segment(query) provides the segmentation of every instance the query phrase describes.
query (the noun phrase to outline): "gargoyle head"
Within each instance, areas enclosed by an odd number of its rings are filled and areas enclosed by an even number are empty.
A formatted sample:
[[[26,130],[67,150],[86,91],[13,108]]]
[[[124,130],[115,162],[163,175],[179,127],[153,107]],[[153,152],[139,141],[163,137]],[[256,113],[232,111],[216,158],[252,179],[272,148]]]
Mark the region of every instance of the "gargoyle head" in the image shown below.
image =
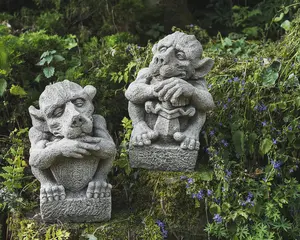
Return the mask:
[[[94,108],[92,101],[96,93],[96,90],[93,86],[89,85],[83,88],[79,85],[68,80],[64,80],[64,81],[49,85],[45,88],[44,92],[40,95],[39,102],[39,110],[32,106],[28,107],[32,121],[34,127],[44,132],[51,132],[54,136],[73,139],[85,135],[91,135],[93,128],[93,116]]]
[[[200,42],[196,39],[194,35],[188,35],[184,33],[180,32],[176,32],[169,35],[162,39],[156,44],[153,47],[152,51],[154,55],[152,60],[149,66],[151,72],[154,77],[159,75],[165,78],[176,77],[187,80],[190,79],[198,79],[204,77],[210,70],[214,64],[213,60],[209,58],[205,58],[201,59],[202,54],[203,50]]]

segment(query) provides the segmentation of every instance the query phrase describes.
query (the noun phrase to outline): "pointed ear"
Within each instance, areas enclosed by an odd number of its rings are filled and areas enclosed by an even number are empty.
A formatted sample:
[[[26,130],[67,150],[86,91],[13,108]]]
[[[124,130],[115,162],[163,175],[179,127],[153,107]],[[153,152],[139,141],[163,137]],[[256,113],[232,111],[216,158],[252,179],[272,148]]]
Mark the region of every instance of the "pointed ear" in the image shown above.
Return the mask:
[[[88,85],[84,87],[84,91],[90,96],[91,100],[93,99],[96,94],[97,91],[96,88],[90,85]]]
[[[200,60],[199,60],[195,67],[195,73],[193,78],[195,79],[199,79],[205,76],[212,68],[214,64],[214,61],[210,58],[204,58]]]
[[[152,49],[152,53],[155,54],[157,50],[157,43],[153,45]]]
[[[33,127],[43,132],[49,132],[49,129],[44,117],[41,111],[37,109],[33,106],[30,106],[29,109],[30,116],[32,120],[32,123]]]

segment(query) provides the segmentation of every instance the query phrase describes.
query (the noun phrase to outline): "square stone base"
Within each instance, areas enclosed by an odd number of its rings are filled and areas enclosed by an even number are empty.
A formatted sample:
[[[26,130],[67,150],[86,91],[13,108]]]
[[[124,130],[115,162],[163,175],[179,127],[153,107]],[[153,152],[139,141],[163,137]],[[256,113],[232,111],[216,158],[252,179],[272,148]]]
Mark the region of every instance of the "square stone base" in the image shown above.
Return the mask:
[[[165,145],[151,144],[153,145],[140,147],[138,146],[130,146],[129,151],[129,158],[130,164],[132,168],[140,168],[157,170],[168,171],[193,171],[195,167],[197,159],[198,154],[198,150],[184,150],[179,147],[181,146],[169,145]]]
[[[47,222],[57,222],[57,220],[64,222],[97,222],[106,221],[111,218],[111,197],[105,197],[96,199],[92,198],[71,198],[63,200],[54,201],[41,203],[40,205],[41,213],[43,220]]]

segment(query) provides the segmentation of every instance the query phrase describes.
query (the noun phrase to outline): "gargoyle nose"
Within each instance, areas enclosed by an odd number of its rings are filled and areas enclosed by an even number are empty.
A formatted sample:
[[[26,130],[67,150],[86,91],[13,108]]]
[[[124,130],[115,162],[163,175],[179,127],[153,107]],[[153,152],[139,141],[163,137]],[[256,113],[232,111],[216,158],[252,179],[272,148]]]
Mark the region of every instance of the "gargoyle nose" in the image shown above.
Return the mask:
[[[166,62],[165,61],[164,59],[160,57],[156,57],[154,60],[155,65],[156,64],[162,65]]]
[[[80,116],[74,116],[72,119],[71,127],[73,128],[77,127],[81,127],[82,126],[84,122],[84,118]]]

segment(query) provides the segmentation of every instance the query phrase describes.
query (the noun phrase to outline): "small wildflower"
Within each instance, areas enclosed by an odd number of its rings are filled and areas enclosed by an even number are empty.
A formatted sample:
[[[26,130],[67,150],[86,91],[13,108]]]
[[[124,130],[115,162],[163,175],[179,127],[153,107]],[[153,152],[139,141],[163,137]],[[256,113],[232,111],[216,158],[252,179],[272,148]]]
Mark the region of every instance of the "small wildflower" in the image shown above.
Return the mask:
[[[188,178],[188,184],[193,184],[194,183],[194,179],[192,178]]]
[[[277,145],[275,144],[277,144],[277,140],[276,139],[272,139],[273,144]]]
[[[210,136],[213,136],[215,133],[215,131],[213,130],[210,131]]]
[[[227,109],[227,104],[224,104],[223,107],[225,109]]]
[[[231,98],[228,98],[228,102],[231,102]]]
[[[198,200],[202,200],[204,197],[204,192],[205,191],[201,190],[196,194],[196,196]]]
[[[158,220],[157,219],[156,223],[160,228],[160,230],[164,239],[166,239],[168,235],[168,231],[165,229],[165,225],[162,221]]]
[[[277,161],[271,160],[271,164],[273,165],[274,169],[279,170],[281,168],[282,162],[281,161]]]
[[[180,176],[180,180],[184,180],[188,177],[185,176]]]
[[[266,126],[267,124],[266,120],[265,122],[264,120],[262,123],[262,126]]]
[[[207,191],[207,196],[211,196],[213,193],[213,191],[209,189]]]
[[[234,80],[236,83],[237,81],[238,83],[239,79],[238,77],[234,77],[233,81]]]
[[[213,220],[217,223],[218,223],[218,224],[222,222],[222,216],[221,218],[220,214],[214,214]]]
[[[221,144],[222,142],[224,146],[227,147],[228,146],[228,142],[226,140],[222,139],[221,142]]]
[[[225,171],[226,173],[226,177],[229,178],[231,177],[232,173],[230,170],[226,169]]]
[[[222,122],[219,122],[219,125],[222,126],[223,126]],[[300,126],[300,125],[299,124],[299,126]]]
[[[192,24],[190,24],[189,27],[191,27],[191,28],[195,26]]]
[[[245,80],[242,80],[241,83],[243,85],[245,85]]]
[[[228,83],[232,83],[233,81],[234,80],[230,79],[229,78]]]
[[[225,192],[227,190],[223,187],[221,188],[222,192]]]
[[[293,129],[291,125],[290,127],[289,125],[288,130],[292,131],[292,129]]]

